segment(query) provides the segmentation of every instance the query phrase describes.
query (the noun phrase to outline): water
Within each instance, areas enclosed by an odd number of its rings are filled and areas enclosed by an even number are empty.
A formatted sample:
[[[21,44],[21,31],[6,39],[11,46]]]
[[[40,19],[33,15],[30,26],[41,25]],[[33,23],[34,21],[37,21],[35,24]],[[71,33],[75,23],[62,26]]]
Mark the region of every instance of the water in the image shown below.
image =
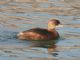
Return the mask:
[[[80,51],[79,53],[80,49],[80,10],[78,6],[78,9],[73,7],[74,5],[72,6],[67,3],[68,1],[67,2],[63,0],[50,0],[46,2],[38,2],[40,1],[36,2],[39,4],[35,7],[33,6],[34,4],[34,2],[28,3],[23,3],[22,0],[20,1],[22,2],[19,2],[15,0],[11,1],[9,0],[3,1],[5,0],[1,1],[0,6],[0,29],[1,27],[0,32],[0,60],[80,60]],[[47,42],[39,41],[41,42],[37,41],[22,41],[16,38],[16,34],[19,32],[30,29],[30,28],[39,27],[43,28],[47,28],[47,21],[52,18],[54,18],[59,19],[64,26],[65,27],[59,28],[57,28],[57,30],[59,33],[61,37],[59,40],[55,41],[45,41]]]

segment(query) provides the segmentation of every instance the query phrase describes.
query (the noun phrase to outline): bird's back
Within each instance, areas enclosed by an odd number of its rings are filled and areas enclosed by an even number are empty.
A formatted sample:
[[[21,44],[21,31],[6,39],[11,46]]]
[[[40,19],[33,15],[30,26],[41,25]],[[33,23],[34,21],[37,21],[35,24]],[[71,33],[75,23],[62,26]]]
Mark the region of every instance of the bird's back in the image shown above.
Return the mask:
[[[46,35],[49,34],[47,35],[52,34],[51,32],[46,29],[38,28],[34,28],[26,31],[23,32],[32,32],[43,35]]]

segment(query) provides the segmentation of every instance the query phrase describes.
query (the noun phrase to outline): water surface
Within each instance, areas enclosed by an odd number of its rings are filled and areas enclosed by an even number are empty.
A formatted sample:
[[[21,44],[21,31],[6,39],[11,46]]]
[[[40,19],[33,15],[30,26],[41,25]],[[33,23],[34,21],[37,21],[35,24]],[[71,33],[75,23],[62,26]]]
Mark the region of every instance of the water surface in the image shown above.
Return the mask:
[[[80,60],[80,10],[78,6],[78,9],[68,4],[68,1],[58,0],[48,0],[50,1],[45,0],[45,2],[40,2],[37,0],[36,4],[39,4],[37,5],[36,6],[34,2],[31,2],[31,0],[27,2],[27,0],[26,1],[26,3],[25,3],[21,0],[20,1],[22,2],[18,2],[17,0],[10,1],[10,0],[3,1],[5,0],[1,1],[0,6],[0,59],[3,60]],[[39,27],[43,28],[47,28],[47,23],[49,19],[52,19],[50,18],[55,18],[61,21],[61,23],[65,26],[61,28],[58,28],[56,29],[59,33],[61,37],[61,38],[55,42],[53,41],[42,42],[36,41],[38,42],[34,41],[22,41],[16,38],[16,34],[19,32],[30,29],[30,28]]]

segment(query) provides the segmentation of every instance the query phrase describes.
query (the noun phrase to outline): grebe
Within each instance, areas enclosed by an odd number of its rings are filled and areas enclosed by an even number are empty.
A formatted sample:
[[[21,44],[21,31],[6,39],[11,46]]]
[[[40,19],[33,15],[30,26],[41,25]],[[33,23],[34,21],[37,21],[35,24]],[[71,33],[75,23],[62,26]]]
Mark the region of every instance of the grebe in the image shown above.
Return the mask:
[[[56,19],[51,19],[50,21],[49,19],[48,25],[48,29],[40,28],[32,28],[32,29],[21,32],[17,35],[18,39],[25,40],[53,40],[59,38],[59,35],[55,28],[56,28],[56,25],[57,27],[60,23],[60,21]]]

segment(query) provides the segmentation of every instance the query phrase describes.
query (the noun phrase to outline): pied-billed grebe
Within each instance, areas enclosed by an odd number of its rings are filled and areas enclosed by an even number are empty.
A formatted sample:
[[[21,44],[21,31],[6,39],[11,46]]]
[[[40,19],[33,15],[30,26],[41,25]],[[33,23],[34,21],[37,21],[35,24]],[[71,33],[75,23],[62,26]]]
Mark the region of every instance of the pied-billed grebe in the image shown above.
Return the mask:
[[[59,35],[57,31],[55,30],[56,26],[58,26],[60,23],[60,21],[56,19],[51,19],[50,21],[49,19],[48,25],[48,29],[38,28],[32,28],[32,29],[21,32],[17,35],[18,38],[24,40],[53,40],[59,38]]]

